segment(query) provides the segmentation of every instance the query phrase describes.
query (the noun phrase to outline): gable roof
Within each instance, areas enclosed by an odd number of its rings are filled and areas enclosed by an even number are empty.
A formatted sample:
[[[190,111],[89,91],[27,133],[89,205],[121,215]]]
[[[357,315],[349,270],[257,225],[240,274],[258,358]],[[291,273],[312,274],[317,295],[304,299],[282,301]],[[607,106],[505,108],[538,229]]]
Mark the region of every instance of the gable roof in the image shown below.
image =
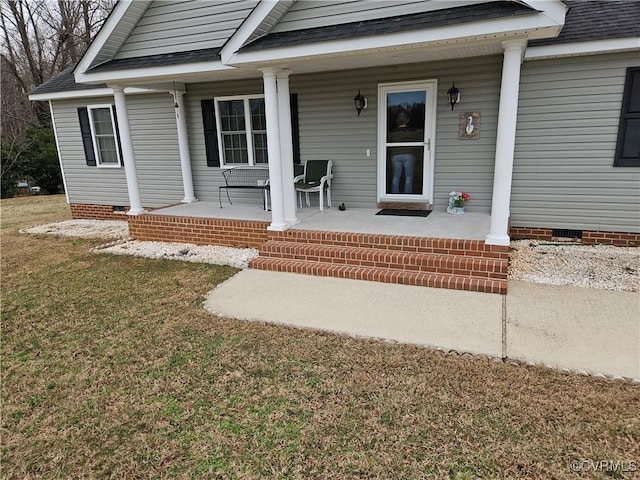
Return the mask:
[[[565,25],[558,37],[547,39],[529,41],[529,46],[537,46],[621,38],[640,37],[640,2],[625,0],[562,0],[569,8],[567,13]]]
[[[151,0],[118,0],[89,47],[85,52],[80,60],[74,67],[74,73],[86,71],[92,66],[110,59],[115,55],[120,47],[146,10]]]
[[[526,5],[510,1],[501,0],[493,2],[457,7],[405,15],[387,18],[375,19],[307,29],[272,33],[262,37],[242,47],[240,51],[253,51],[272,48],[293,46],[316,42],[359,38],[369,36],[426,29],[436,27],[531,14],[538,11]]]
[[[77,79],[83,80],[85,74],[95,74],[94,81],[99,82],[121,78],[133,79],[140,70],[147,69],[142,76],[164,71],[167,75],[188,72],[233,70],[234,60],[224,51],[262,55],[273,49],[317,44],[321,42],[360,41],[368,42],[368,37],[384,38],[406,32],[431,31],[484,21],[505,21],[512,17],[526,22],[538,15],[548,15],[546,0],[499,0],[410,14],[296,30],[280,31],[271,33],[296,0],[262,0],[224,46],[179,52],[165,53],[127,58],[115,58],[119,49],[153,0],[120,0],[84,57],[75,67],[69,67],[29,93],[37,97],[59,92],[77,92],[84,97],[92,90],[99,94],[98,89],[107,89],[106,84],[76,84]],[[640,48],[640,2],[620,0],[562,0],[569,8],[565,21],[563,3],[553,1],[556,25],[565,24],[557,37],[538,40],[529,40],[529,47],[528,52],[548,49],[560,44],[581,45],[574,42],[614,42],[618,39],[626,39],[627,49]],[[584,53],[597,51],[585,44]]]

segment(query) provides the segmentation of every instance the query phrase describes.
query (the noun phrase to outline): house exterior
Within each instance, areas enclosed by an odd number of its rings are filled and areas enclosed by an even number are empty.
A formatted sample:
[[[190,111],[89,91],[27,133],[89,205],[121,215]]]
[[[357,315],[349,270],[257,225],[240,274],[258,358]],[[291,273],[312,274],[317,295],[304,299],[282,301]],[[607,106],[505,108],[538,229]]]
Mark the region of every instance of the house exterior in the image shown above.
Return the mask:
[[[423,203],[444,212],[451,191],[466,191],[472,196],[466,210],[491,216],[484,244],[506,247],[511,239],[582,235],[582,240],[631,245],[640,243],[640,2],[557,0],[454,0],[357,1],[260,0],[220,1],[120,0],[81,61],[31,92],[30,99],[49,101],[68,201],[76,218],[112,218],[125,209],[131,218],[177,202],[217,202],[222,169],[237,165],[269,166],[272,215],[267,230],[282,233],[299,223],[292,177],[295,163],[330,158],[334,165],[333,196],[353,208],[372,208],[385,203]],[[408,115],[411,135],[393,138],[401,110]],[[260,191],[238,191],[233,202],[260,203]],[[356,113],[353,97],[359,93],[366,98],[366,108]],[[448,92],[454,85],[460,92],[459,102],[451,105]],[[402,154],[407,159],[402,168],[394,163]]]

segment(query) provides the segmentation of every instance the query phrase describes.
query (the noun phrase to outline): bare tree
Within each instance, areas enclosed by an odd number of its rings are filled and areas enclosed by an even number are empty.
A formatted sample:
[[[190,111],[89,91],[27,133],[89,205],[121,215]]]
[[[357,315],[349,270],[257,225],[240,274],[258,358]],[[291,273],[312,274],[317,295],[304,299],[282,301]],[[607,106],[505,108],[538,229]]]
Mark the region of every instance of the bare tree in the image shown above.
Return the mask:
[[[77,63],[113,7],[116,0],[0,0],[0,24],[1,32],[0,55],[0,109],[0,194],[3,198],[14,194],[18,180],[27,178],[40,184],[50,193],[58,193],[62,182],[53,135],[50,129],[50,113],[46,103],[29,101],[27,93],[67,67]]]
[[[6,115],[4,108],[2,114],[2,138],[24,131],[17,124],[33,122],[41,126],[48,126],[50,121],[48,107],[37,102],[25,103],[27,93],[67,67],[77,62],[90,43],[115,3],[115,0],[77,0],[73,1],[57,0],[1,0],[0,25],[2,29],[2,41],[0,52],[2,59],[2,89],[3,103],[10,102],[15,105],[29,105],[31,111],[13,112]],[[5,76],[5,68],[11,74]]]

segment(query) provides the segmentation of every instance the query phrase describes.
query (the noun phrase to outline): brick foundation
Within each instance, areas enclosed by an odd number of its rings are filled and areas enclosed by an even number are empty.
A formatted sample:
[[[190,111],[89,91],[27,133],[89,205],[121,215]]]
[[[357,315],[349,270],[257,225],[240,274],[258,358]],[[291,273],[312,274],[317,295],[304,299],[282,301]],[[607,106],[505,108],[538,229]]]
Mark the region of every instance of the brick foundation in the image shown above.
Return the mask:
[[[596,243],[627,247],[632,246],[640,246],[640,234],[636,233],[593,231],[584,230],[581,239],[575,239],[575,241],[587,244],[596,244]],[[510,238],[514,240],[529,239],[549,241],[554,240],[552,233],[552,229],[548,228],[510,227]]]
[[[126,213],[129,209],[129,207],[125,207],[125,211],[121,212],[114,212],[113,206],[105,205],[83,204],[70,204],[71,214],[73,219],[85,219],[108,220],[128,220]]]
[[[194,217],[167,216],[163,215],[144,214],[129,217],[129,234],[137,240],[154,241],[181,242],[202,245],[217,245],[243,248],[248,247],[257,248],[267,241],[268,237],[266,229],[270,222]]]

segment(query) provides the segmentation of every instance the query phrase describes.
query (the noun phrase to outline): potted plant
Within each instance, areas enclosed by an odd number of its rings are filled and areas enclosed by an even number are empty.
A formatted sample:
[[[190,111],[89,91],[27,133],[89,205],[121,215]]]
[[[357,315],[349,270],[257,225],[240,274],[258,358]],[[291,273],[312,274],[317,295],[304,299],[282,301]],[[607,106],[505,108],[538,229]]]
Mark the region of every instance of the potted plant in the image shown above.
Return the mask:
[[[470,195],[466,192],[458,192],[452,191],[449,195],[449,201],[447,209],[447,213],[457,215],[464,215],[465,213],[464,207],[466,202],[470,200]]]

